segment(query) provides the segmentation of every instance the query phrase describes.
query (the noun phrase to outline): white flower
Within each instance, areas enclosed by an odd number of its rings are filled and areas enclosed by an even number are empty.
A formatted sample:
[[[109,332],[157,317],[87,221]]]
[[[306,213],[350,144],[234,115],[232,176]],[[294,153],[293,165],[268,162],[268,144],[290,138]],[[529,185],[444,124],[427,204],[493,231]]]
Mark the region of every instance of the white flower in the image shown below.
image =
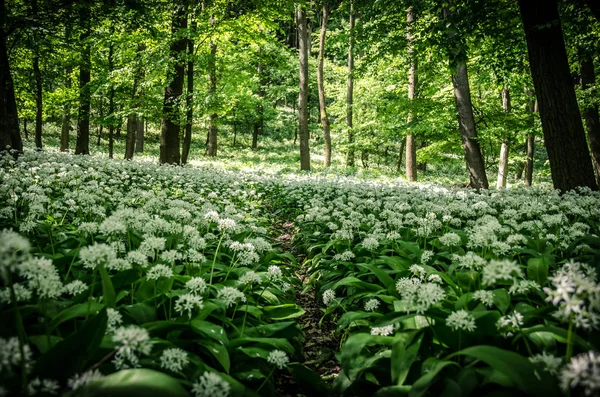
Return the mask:
[[[528,359],[534,364],[538,364],[543,366],[544,370],[554,375],[557,374],[562,364],[562,359],[553,355],[544,352],[541,354],[536,354]]]
[[[94,269],[99,266],[103,265],[105,266],[116,259],[117,255],[113,247],[107,244],[98,243],[94,243],[93,245],[80,248],[79,254],[84,266],[89,269]]]
[[[270,352],[267,358],[267,361],[272,364],[277,366],[279,369],[283,369],[288,364],[289,360],[289,359],[286,353],[280,350],[275,350]]]
[[[103,374],[97,369],[93,369],[95,370],[90,370],[83,373],[74,375],[72,378],[68,379],[67,384],[73,391],[95,380],[99,379],[103,377]]]
[[[409,270],[413,275],[413,277],[416,277],[422,280],[426,275],[427,273],[425,269],[421,266],[413,264],[413,265],[410,266]]]
[[[45,379],[35,378],[29,382],[28,387],[28,395],[34,395],[40,393],[44,393],[53,395],[57,395],[60,389],[58,381],[50,379]]]
[[[255,283],[259,284],[262,280],[259,274],[251,270],[249,270],[240,277],[238,281],[238,284],[243,285],[250,285]]]
[[[367,301],[364,306],[365,311],[367,311],[368,312],[377,310],[380,304],[379,300],[372,298]]]
[[[514,280],[513,285],[509,289],[509,294],[513,295],[518,294],[526,295],[528,293],[533,290],[540,290],[539,285],[535,281],[531,280]]]
[[[336,298],[335,293],[335,291],[331,289],[327,289],[323,294],[322,296],[323,302],[325,306],[329,306],[332,301]]]
[[[112,337],[112,341],[120,345],[112,361],[115,366],[118,370],[130,368],[135,368],[139,366],[139,359],[137,354],[142,354],[149,355],[152,349],[152,343],[149,334],[147,330],[138,326],[130,325],[131,326],[117,328]]]
[[[456,254],[452,256],[453,262],[457,262],[458,267],[467,269],[472,270],[478,270],[484,267],[486,264],[486,260],[471,251],[468,251],[465,255],[461,256]]]
[[[493,306],[494,302],[494,295],[492,291],[481,290],[477,290],[473,295],[473,298],[480,301],[485,306],[489,307]]]
[[[226,218],[224,219],[220,219],[216,222],[218,222],[218,229],[223,232],[234,232],[238,229],[238,225],[236,221],[234,219]]]
[[[561,387],[566,394],[571,389],[581,387],[587,396],[597,396],[600,392],[600,356],[597,352],[591,351],[587,351],[589,352],[580,354],[572,358],[565,368],[564,367],[560,374]]]
[[[483,269],[481,274],[482,278],[482,286],[490,286],[500,282],[505,282],[513,280],[514,277],[523,277],[523,272],[516,262],[509,260],[491,260]]]
[[[159,264],[153,267],[147,272],[146,277],[149,280],[157,280],[160,278],[169,278],[173,277],[173,273],[172,269],[165,265]]]
[[[107,333],[112,333],[116,331],[118,325],[119,326],[122,322],[122,315],[116,310],[108,307],[107,312],[108,319],[107,326]]]
[[[379,245],[379,241],[373,236],[367,236],[362,242],[363,247],[368,250],[372,250],[376,249]]]
[[[443,288],[437,284],[433,283],[425,283],[420,285],[418,289],[416,294],[413,299],[415,307],[417,313],[422,314],[428,309],[432,306],[444,300],[446,295],[446,294]]]
[[[434,257],[434,252],[429,250],[424,250],[421,255],[421,264],[426,264],[430,262]]]
[[[17,302],[24,302],[29,301],[32,297],[32,292],[27,288],[23,285],[19,283],[14,283],[13,286],[14,291]],[[0,302],[10,304],[11,300],[10,288],[6,287],[0,291]]]
[[[511,314],[503,316],[497,321],[496,325],[499,331],[503,333],[507,337],[513,335],[513,331],[515,331],[519,329],[523,326],[523,322],[524,318],[522,314],[514,310]]]
[[[171,265],[175,263],[177,261],[182,259],[182,254],[175,250],[169,250],[161,253],[160,256],[161,260],[162,260],[166,263]]]
[[[244,293],[233,287],[224,287],[218,291],[217,295],[217,299],[221,300],[225,303],[227,308],[231,307],[239,301],[245,302],[246,300]]]
[[[0,373],[11,373],[15,369],[20,367],[22,358],[19,341],[17,337],[13,337],[6,339],[0,337]],[[32,353],[29,345],[24,345],[23,347],[24,359],[27,368],[32,364]]]
[[[281,269],[276,265],[272,265],[268,267],[267,278],[269,280],[273,282],[281,280],[283,276]]]
[[[351,251],[345,251],[345,252],[338,254],[334,255],[333,259],[337,261],[351,261],[354,257],[355,259],[355,254]]]
[[[4,269],[7,269],[11,271],[15,271],[18,264],[22,262],[22,260],[28,256],[30,251],[30,244],[28,240],[17,233],[7,229],[0,231],[0,258],[3,258],[0,262],[0,269],[4,274]]]
[[[444,282],[439,274],[432,274],[428,276],[427,281],[430,282],[441,284]]]
[[[378,336],[388,336],[394,333],[394,325],[386,325],[388,326],[376,327],[372,327],[371,330],[371,335]]]
[[[447,317],[446,321],[446,325],[453,329],[455,331],[460,330],[464,330],[472,332],[476,329],[475,318],[465,310],[459,310],[452,313]]]
[[[64,292],[64,286],[58,273],[58,271],[50,259],[42,258],[32,258],[22,263],[19,269],[19,273],[28,280],[28,289],[35,291],[40,299],[51,299],[59,297]]]
[[[449,232],[439,237],[439,240],[442,245],[450,247],[457,246],[460,244],[461,240],[460,236],[457,234],[453,232]]]
[[[207,287],[206,281],[201,277],[193,277],[193,278],[186,282],[185,286],[191,293],[201,295],[206,291]]]
[[[161,367],[173,372],[181,371],[189,362],[188,356],[187,352],[179,348],[170,348],[164,350],[161,355],[160,359]]]
[[[216,373],[205,371],[193,385],[192,390],[195,397],[227,397],[230,395],[231,387],[229,383]]]
[[[192,313],[194,309],[202,309],[204,305],[203,304],[203,299],[199,296],[192,293],[189,293],[178,296],[175,305],[175,310],[183,316],[183,312],[187,312],[189,318],[191,319]]]

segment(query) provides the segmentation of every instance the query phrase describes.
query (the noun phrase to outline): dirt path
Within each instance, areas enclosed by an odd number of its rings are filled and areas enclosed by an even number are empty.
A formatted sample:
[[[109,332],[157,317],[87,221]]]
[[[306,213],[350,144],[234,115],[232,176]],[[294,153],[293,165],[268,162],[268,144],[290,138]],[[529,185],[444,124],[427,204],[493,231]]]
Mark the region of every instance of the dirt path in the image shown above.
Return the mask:
[[[306,256],[296,250],[293,243],[295,231],[295,225],[291,222],[282,222],[273,225],[277,233],[275,241],[281,244],[281,251],[292,253],[300,266],[295,275],[301,283],[302,287],[297,290],[297,303],[305,310],[305,314],[297,319],[304,333],[301,353],[305,360],[303,364],[317,373],[326,383],[331,384],[333,380],[340,372],[340,366],[334,354],[339,350],[339,338],[336,334],[336,324],[326,319],[319,325],[323,313],[320,309],[324,306],[315,299],[315,289],[311,287],[307,288],[309,276],[306,268],[303,264]],[[278,390],[281,396],[300,396],[298,386],[289,375],[279,377]]]

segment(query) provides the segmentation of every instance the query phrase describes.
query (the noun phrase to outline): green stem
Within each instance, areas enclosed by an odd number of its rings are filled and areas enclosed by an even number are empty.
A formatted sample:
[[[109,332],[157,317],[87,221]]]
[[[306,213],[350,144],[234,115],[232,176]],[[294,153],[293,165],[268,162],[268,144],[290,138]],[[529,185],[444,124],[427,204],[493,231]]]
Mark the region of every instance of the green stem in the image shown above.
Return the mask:
[[[97,273],[95,268],[93,271],[93,279],[92,283],[90,287],[90,293],[88,298],[88,302],[86,316],[85,320],[86,319],[87,320],[89,316],[91,307],[91,302],[93,297],[94,287],[96,281],[96,277]]]
[[[574,335],[573,328],[573,315],[571,315],[569,320],[569,324],[567,340],[566,363],[570,362],[572,356],[573,346],[573,333]]]
[[[223,233],[220,238],[214,255],[211,271],[209,282],[209,284],[213,285],[212,284],[212,282],[216,260],[220,247],[221,244],[224,237],[224,233]]]
[[[275,368],[274,366],[271,371],[267,377],[256,391],[257,394],[264,386],[270,378],[274,372]]]

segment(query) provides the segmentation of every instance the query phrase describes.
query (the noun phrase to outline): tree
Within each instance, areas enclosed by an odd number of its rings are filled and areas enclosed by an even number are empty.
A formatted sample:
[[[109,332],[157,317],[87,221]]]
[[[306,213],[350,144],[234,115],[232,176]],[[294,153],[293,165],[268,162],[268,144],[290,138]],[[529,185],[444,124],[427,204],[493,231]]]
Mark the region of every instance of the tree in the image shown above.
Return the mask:
[[[207,143],[207,148],[206,155],[213,157],[217,155],[217,143],[218,145],[217,136],[218,132],[217,123],[218,116],[214,109],[216,105],[217,85],[217,69],[216,64],[217,44],[215,39],[211,37],[210,44],[210,54],[208,60],[209,84],[209,97],[211,100],[211,104],[213,108],[212,112],[209,117],[209,127]],[[214,14],[211,17],[211,26],[214,26],[216,22]]]
[[[91,79],[91,58],[90,43],[91,27],[90,8],[91,4],[90,0],[82,0],[79,4],[79,18],[81,31],[80,35],[81,51],[81,59],[79,67],[79,103],[78,126],[75,154],[89,154],[90,107],[91,105],[91,88],[89,84]]]
[[[497,182],[496,188],[501,189],[506,187],[506,183],[508,172],[509,145],[509,141],[507,137],[504,137],[502,141],[500,153]],[[502,89],[502,107],[504,112],[509,113],[511,109],[510,94],[510,89],[505,85]]]
[[[588,187],[594,190],[599,189],[594,177],[591,159],[588,151],[585,135],[571,78],[556,0],[518,0],[527,41],[529,61],[540,113],[545,144],[548,154],[554,187],[563,192],[580,187]]]
[[[328,168],[331,164],[331,155],[332,149],[331,145],[330,124],[329,119],[327,114],[325,92],[324,87],[323,64],[324,64],[325,42],[329,10],[328,9],[327,1],[324,0],[322,7],[322,15],[319,45],[319,49],[317,73],[319,100],[320,118],[323,130],[323,136],[325,144],[324,165]]]
[[[300,80],[299,87],[298,108],[299,114],[298,118],[299,126],[299,138],[301,170],[310,170],[309,132],[308,129],[308,82],[309,78],[308,73],[308,52],[309,38],[307,30],[306,10],[304,5],[297,5],[297,23],[299,46],[299,76]]]
[[[355,152],[353,146],[354,137],[352,129],[353,127],[353,107],[354,73],[354,32],[355,24],[354,5],[353,0],[350,0],[349,29],[348,58],[347,94],[346,97],[346,125],[348,129],[348,141],[349,147],[347,155],[347,160],[346,162],[348,167],[355,167]]]
[[[4,151],[9,147],[14,150],[23,151],[23,146],[19,127],[17,107],[15,96],[15,92],[8,57],[8,52],[6,44],[6,31],[5,20],[6,12],[4,0],[0,0],[0,151]]]
[[[410,6],[407,11],[407,34],[408,54],[410,65],[408,79],[408,99],[412,102],[415,97],[415,93],[417,82],[416,70],[417,66],[417,60],[414,47],[414,39],[413,26],[415,18],[414,8]],[[405,144],[406,156],[406,176],[409,181],[413,182],[417,180],[416,144],[414,135],[412,133],[406,136]],[[410,124],[413,120],[413,114],[411,110],[407,119]]]
[[[173,11],[172,30],[173,41],[170,46],[170,65],[172,68],[170,72],[170,81],[164,92],[163,112],[162,119],[160,145],[160,163],[180,164],[180,140],[179,136],[180,132],[179,101],[183,91],[184,73],[184,63],[186,48],[186,40],[181,33],[187,26],[187,13],[185,1],[175,2]]]
[[[194,81],[194,41],[191,35],[195,32],[197,24],[195,20],[195,16],[191,12],[190,17],[191,21],[190,26],[190,36],[187,43],[188,49],[187,55],[188,59],[187,66],[187,80],[186,103],[186,121],[184,138],[182,152],[182,159],[181,161],[182,165],[187,164],[192,138],[193,116]]]
[[[597,184],[600,186],[600,119],[598,109],[598,105],[593,103],[589,103],[584,105],[583,113],[592,157],[596,171]],[[593,61],[590,55],[580,50],[578,56],[579,60],[581,79],[581,87],[584,91],[590,86],[595,85],[595,74]]]

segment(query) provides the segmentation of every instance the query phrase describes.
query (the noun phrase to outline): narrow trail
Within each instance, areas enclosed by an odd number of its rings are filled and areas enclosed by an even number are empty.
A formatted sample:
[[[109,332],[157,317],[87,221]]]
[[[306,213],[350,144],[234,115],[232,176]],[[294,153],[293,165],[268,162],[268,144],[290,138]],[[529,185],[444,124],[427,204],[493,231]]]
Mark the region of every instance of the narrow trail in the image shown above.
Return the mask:
[[[296,303],[304,309],[305,313],[297,320],[304,333],[301,354],[304,358],[303,364],[320,375],[326,384],[331,384],[342,368],[334,355],[339,349],[339,338],[336,334],[336,324],[328,319],[319,324],[323,314],[321,309],[323,305],[316,299],[314,287],[308,285],[309,275],[306,268],[303,264],[306,258],[304,254],[297,251],[293,243],[295,232],[295,225],[291,221],[276,222],[273,227],[276,233],[275,242],[279,244],[282,251],[289,252],[295,257],[299,266],[294,276],[300,281],[302,287],[298,288]],[[280,396],[302,396],[298,387],[289,375],[279,376],[277,388]]]

